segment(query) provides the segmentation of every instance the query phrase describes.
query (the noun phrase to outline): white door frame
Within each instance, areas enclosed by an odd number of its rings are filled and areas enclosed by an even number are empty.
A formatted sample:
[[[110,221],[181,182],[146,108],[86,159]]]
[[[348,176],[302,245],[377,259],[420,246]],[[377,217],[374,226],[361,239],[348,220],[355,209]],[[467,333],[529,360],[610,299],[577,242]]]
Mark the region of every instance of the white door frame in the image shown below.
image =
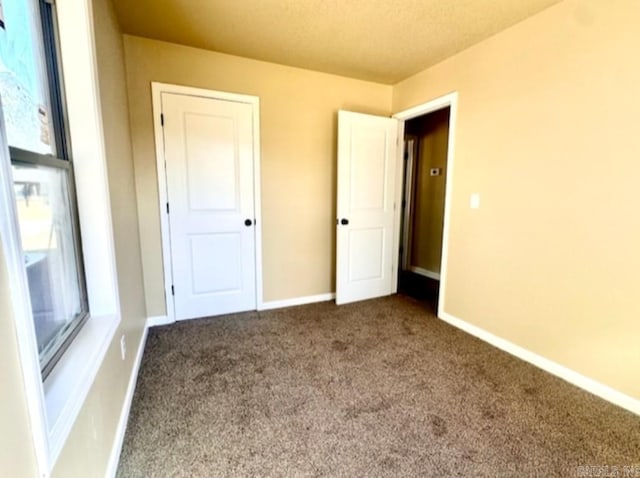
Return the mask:
[[[450,112],[445,191],[444,221],[443,230],[442,253],[437,315],[441,318],[444,312],[445,304],[448,263],[448,249],[451,213],[451,202],[454,171],[455,141],[457,118],[458,92],[453,92],[395,114],[391,117],[399,119],[399,144],[403,144],[404,138],[404,122],[411,119],[449,107]],[[402,156],[404,148],[398,148],[398,153],[396,181],[396,204],[401,204],[402,198],[402,180],[404,176],[404,162]],[[399,256],[399,251],[401,207],[396,207],[394,243],[394,258],[395,270],[398,270],[397,264]],[[393,292],[397,292],[397,281],[398,277],[396,272],[392,278],[393,282],[392,287]]]
[[[163,128],[161,116],[162,110],[161,93],[169,93],[250,104],[252,106],[253,130],[253,174],[255,223],[255,258],[256,306],[259,311],[263,305],[262,248],[262,227],[260,181],[260,134],[259,111],[259,97],[162,83],[152,81],[153,122],[154,126],[160,219],[161,227],[162,249],[167,323],[175,322],[175,304],[171,289],[173,273],[171,262],[171,249],[169,229],[169,219],[166,207],[168,200]]]
[[[417,154],[417,138],[412,136],[400,143],[404,150],[402,159],[405,163],[403,174],[403,195],[400,204],[404,204],[404,209],[401,205],[402,216],[401,221],[403,226],[401,231],[403,255],[400,270],[408,270],[410,266],[409,259],[411,242],[409,233],[411,229],[410,221],[413,204],[412,197],[414,177],[414,171],[415,157]],[[404,155],[407,155],[405,160]]]

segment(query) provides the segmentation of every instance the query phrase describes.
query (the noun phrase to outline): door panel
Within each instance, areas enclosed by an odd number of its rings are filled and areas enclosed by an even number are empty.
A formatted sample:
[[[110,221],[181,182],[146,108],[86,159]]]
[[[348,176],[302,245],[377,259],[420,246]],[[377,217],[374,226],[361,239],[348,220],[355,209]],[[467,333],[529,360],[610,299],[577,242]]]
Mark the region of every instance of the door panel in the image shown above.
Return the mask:
[[[339,111],[338,149],[338,189],[337,210],[338,214],[337,237],[336,302],[340,304],[387,295],[391,293],[392,285],[394,204],[393,200],[398,124],[396,119]]]
[[[370,229],[356,229],[349,231],[349,248],[358,252],[349,254],[349,281],[353,282],[358,281],[376,279],[383,279],[384,251],[384,246],[385,240],[383,228],[372,228]]]
[[[378,211],[384,209],[385,205],[387,157],[386,138],[385,128],[351,127],[351,138],[350,159],[351,165],[350,178],[350,212],[366,210]]]
[[[255,280],[255,231],[254,227],[252,106],[247,104],[186,95],[163,93],[162,98],[167,186],[170,209],[169,219],[175,314],[178,320],[256,309]],[[245,226],[245,219],[251,219],[251,225]]]
[[[187,113],[185,117],[185,131],[186,160],[189,201],[191,210],[228,211],[237,211],[239,204],[239,179],[237,175],[239,157],[234,152],[236,139],[234,128],[234,118],[216,117]]]
[[[234,233],[221,233],[217,234],[201,234],[189,236],[192,273],[192,295],[238,292],[242,285],[241,235]],[[218,267],[210,267],[210,264],[216,264]]]

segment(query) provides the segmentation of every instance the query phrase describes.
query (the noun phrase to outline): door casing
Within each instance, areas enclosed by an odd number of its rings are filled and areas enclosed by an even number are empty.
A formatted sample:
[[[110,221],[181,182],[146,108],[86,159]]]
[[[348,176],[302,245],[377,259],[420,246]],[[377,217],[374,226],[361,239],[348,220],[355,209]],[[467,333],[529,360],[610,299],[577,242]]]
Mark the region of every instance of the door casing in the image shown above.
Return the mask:
[[[259,97],[183,86],[156,82],[152,82],[152,100],[157,173],[163,261],[166,320],[159,320],[160,323],[175,323],[175,315],[174,298],[171,291],[173,274],[171,262],[171,250],[169,230],[169,219],[166,206],[168,200],[162,118],[162,104],[161,99],[162,93],[168,93],[249,104],[252,108],[253,134],[253,182],[255,226],[255,256],[256,306],[259,311],[263,306],[262,251],[262,227],[260,181],[260,135],[259,112]]]
[[[449,107],[450,111],[447,159],[447,172],[445,184],[444,224],[443,231],[442,254],[437,316],[442,318],[445,306],[448,265],[448,251],[451,215],[451,209],[452,189],[454,173],[455,139],[457,120],[458,92],[453,92],[397,113],[391,116],[399,120],[398,136],[401,143],[404,139],[404,122],[411,119]],[[404,148],[398,148],[396,183],[396,204],[401,204],[403,191],[404,166],[403,155]],[[402,214],[401,207],[396,208],[394,243],[394,261],[396,272],[399,258],[401,218]],[[392,286],[393,292],[397,292],[398,275],[394,273]]]
[[[414,166],[416,161],[418,137],[409,137],[404,139],[404,149],[403,154],[407,155],[401,159],[404,163],[403,194],[401,202],[401,216],[402,260],[399,270],[408,270],[409,266],[409,253],[411,245],[410,234],[411,227],[410,226],[412,207],[412,197],[414,177]]]

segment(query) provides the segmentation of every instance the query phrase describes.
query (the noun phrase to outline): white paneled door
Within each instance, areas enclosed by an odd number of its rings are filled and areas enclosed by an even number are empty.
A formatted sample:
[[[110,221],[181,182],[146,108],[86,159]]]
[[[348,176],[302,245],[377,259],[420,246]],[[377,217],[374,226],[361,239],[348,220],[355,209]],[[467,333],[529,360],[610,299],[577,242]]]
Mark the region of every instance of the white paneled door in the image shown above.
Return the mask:
[[[338,125],[337,262],[336,271],[336,303],[340,304],[388,295],[392,293],[395,176],[397,149],[398,121],[390,118],[340,111]]]
[[[163,92],[161,97],[169,220],[172,276],[176,320],[181,320],[256,309],[255,260],[255,241],[252,108],[251,104]]]

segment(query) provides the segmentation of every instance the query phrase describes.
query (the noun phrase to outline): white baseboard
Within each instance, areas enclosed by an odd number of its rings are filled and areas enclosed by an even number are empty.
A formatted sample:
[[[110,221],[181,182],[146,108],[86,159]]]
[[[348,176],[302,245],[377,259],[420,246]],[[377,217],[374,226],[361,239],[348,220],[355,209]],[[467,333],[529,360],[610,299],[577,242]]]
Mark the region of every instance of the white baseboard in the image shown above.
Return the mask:
[[[258,306],[258,310],[261,311],[276,309],[295,306],[319,302],[329,301],[335,299],[335,293],[326,293],[317,295],[300,297],[296,298],[274,301],[264,302]]]
[[[636,399],[550,360],[521,347],[447,313],[441,312],[438,318],[510,354],[535,366],[572,384],[605,400],[623,408],[635,414],[640,415],[640,400]]]
[[[171,319],[167,316],[156,316],[152,317],[147,318],[147,327],[152,327],[166,325],[174,323],[175,321]]]
[[[423,268],[412,266],[411,265],[408,269],[412,272],[435,280],[440,280],[440,274]]]
[[[114,478],[116,474],[121,453],[125,435],[128,420],[139,371],[146,343],[149,325],[149,318],[146,324],[139,344],[134,363],[133,369],[131,373],[123,405],[116,431],[116,435],[111,452],[105,477],[110,478]]]

